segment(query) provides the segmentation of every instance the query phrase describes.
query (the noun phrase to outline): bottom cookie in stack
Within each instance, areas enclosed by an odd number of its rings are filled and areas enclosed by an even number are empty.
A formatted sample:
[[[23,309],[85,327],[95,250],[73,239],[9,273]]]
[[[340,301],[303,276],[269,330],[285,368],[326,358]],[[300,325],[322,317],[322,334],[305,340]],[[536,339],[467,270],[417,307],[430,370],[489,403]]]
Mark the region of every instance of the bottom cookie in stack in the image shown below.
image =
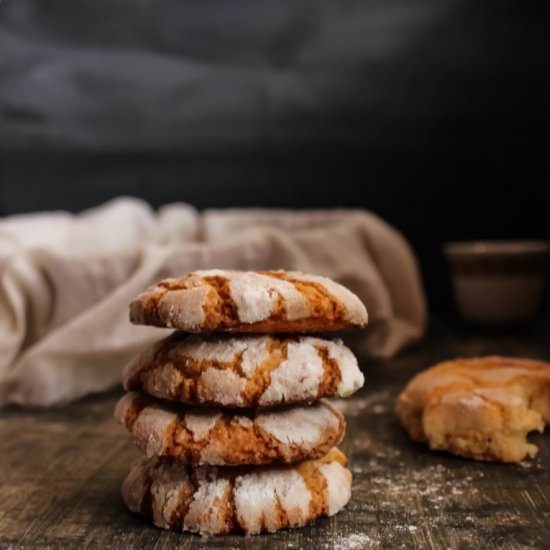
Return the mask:
[[[294,465],[287,465],[259,467],[241,467],[191,466],[182,464],[167,458],[142,459],[132,466],[122,488],[123,499],[130,510],[148,517],[159,527],[206,534],[224,534],[234,532],[254,534],[292,527],[301,527],[321,516],[331,516],[340,511],[350,499],[352,474],[346,467],[348,458],[336,448],[332,448],[322,459],[307,460]]]

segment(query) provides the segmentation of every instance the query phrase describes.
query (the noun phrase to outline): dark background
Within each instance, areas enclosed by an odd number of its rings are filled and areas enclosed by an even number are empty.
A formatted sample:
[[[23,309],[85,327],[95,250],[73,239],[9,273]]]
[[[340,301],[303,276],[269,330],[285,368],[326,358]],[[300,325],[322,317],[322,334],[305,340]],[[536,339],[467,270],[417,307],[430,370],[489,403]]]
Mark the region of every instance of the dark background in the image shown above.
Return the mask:
[[[341,206],[365,207],[379,214],[405,234],[420,258],[432,310],[445,314],[453,312],[441,246],[446,240],[484,238],[549,238],[550,226],[545,189],[548,185],[547,125],[550,113],[550,72],[548,68],[550,5],[547,1],[392,0],[292,1],[60,0],[0,0],[0,215],[48,209],[81,210],[118,195],[141,196],[154,206],[179,200],[201,207],[266,206],[301,208]]]

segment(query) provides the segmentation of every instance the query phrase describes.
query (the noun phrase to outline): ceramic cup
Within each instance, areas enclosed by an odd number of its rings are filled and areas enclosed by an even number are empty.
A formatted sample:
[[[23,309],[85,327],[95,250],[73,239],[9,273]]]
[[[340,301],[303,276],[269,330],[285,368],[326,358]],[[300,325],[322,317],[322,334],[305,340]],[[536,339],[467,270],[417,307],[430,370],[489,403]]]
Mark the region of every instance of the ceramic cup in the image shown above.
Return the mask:
[[[473,242],[452,242],[444,245],[444,252],[449,264],[455,298],[460,312],[464,319],[470,322],[486,324],[499,324],[526,321],[534,316],[541,301],[545,281],[546,263],[550,250],[549,242],[540,241],[475,241]]]

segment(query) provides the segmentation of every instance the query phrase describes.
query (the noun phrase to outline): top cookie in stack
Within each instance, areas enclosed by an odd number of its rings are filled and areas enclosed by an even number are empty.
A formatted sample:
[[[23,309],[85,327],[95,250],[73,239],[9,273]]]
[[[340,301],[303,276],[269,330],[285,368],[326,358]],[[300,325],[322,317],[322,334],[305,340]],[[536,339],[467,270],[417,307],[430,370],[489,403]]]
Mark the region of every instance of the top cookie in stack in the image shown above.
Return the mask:
[[[339,340],[329,340],[295,333],[324,332],[364,326],[368,320],[365,308],[355,294],[327,278],[294,272],[247,272],[211,270],[192,272],[180,278],[165,279],[136,298],[130,305],[131,321],[179,329],[131,362],[124,371],[124,384],[129,393],[121,399],[114,414],[133,435],[138,446],[151,458],[134,465],[123,486],[123,496],[130,510],[151,516],[155,525],[212,534],[236,531],[250,533],[304,525],[319,516],[335,514],[350,498],[351,474],[345,467],[346,457],[333,447],[343,439],[345,424],[342,415],[327,402],[310,403],[324,397],[349,395],[363,385],[364,379],[353,353]],[[237,470],[228,466],[248,465]]]
[[[295,272],[276,271],[252,272],[218,270],[195,271],[179,278],[165,279],[136,298],[130,305],[130,320],[134,323],[173,328],[188,332],[220,332],[224,331],[266,333],[325,332],[366,326],[367,320],[367,311],[357,296],[341,285],[325,277]]]

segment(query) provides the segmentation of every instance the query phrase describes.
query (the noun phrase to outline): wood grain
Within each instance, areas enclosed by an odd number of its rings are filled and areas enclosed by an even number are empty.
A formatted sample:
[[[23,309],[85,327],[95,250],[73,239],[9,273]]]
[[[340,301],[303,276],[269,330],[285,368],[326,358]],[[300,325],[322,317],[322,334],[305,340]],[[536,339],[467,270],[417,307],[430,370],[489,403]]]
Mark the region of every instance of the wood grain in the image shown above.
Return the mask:
[[[159,530],[127,512],[120,499],[120,485],[130,462],[140,455],[123,429],[111,417],[118,393],[89,398],[63,408],[48,411],[4,410],[0,417],[0,548],[183,549],[217,548],[222,549],[284,549],[315,548],[319,550],[372,548],[489,549],[550,548],[550,437],[548,433],[531,437],[541,450],[537,459],[518,466],[479,463],[429,451],[423,446],[410,443],[393,414],[395,397],[412,374],[436,361],[451,357],[496,353],[550,359],[550,324],[538,324],[522,331],[485,333],[435,325],[424,342],[393,360],[384,362],[362,362],[368,377],[365,389],[352,399],[338,402],[348,418],[348,432],[342,449],[348,453],[354,475],[353,499],[343,513],[302,529],[247,538],[236,536],[208,538]]]

